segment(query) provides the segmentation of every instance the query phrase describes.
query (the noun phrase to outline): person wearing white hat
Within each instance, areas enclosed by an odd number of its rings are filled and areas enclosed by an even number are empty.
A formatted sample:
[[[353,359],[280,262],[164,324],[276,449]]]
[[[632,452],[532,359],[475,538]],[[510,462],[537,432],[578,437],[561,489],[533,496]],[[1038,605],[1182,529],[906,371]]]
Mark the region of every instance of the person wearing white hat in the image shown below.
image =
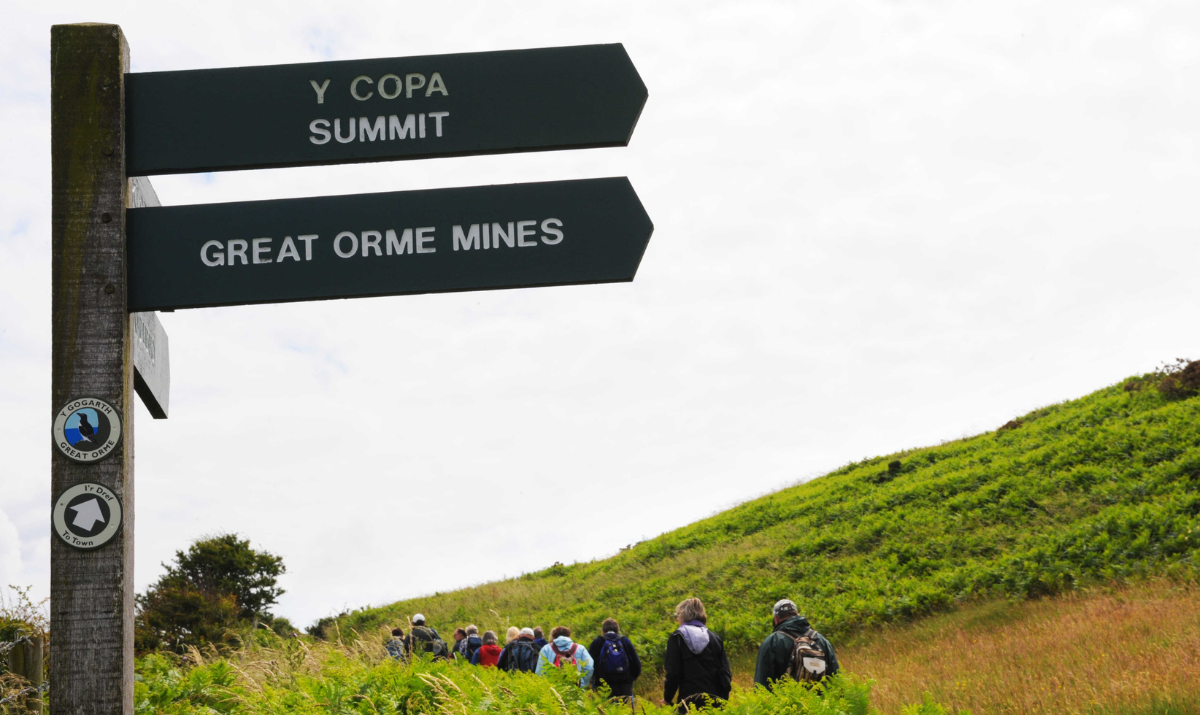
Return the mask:
[[[411,654],[415,649],[423,652],[432,654],[435,659],[446,659],[449,654],[449,649],[436,630],[426,625],[426,617],[422,614],[418,613],[413,615],[411,632],[404,640],[406,652]]]
[[[817,682],[838,672],[839,666],[833,647],[825,637],[812,628],[807,619],[799,614],[796,604],[788,599],[780,599],[773,607],[774,632],[761,643],[757,661],[754,682],[770,690],[774,682],[784,677],[803,682]]]

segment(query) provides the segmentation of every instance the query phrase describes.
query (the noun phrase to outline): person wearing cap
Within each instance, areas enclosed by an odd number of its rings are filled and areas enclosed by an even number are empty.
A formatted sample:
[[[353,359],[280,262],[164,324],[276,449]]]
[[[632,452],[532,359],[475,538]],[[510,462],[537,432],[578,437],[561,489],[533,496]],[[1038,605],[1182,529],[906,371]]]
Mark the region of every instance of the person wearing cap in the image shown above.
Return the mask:
[[[425,615],[418,613],[412,616],[412,628],[410,634],[404,637],[405,651],[410,654],[416,651],[433,654],[435,659],[445,659],[448,655],[448,648],[435,629],[426,626]]]
[[[755,684],[770,690],[773,682],[787,676],[792,655],[797,639],[806,636],[816,643],[825,654],[825,671],[820,677],[834,676],[838,671],[839,665],[833,647],[827,639],[812,628],[807,619],[799,614],[796,604],[788,599],[781,599],[773,606],[774,631],[761,644],[758,655],[754,680]]]
[[[536,668],[539,649],[534,646],[534,631],[530,628],[521,628],[516,639],[508,641],[497,663],[498,669],[512,672],[534,672]]]

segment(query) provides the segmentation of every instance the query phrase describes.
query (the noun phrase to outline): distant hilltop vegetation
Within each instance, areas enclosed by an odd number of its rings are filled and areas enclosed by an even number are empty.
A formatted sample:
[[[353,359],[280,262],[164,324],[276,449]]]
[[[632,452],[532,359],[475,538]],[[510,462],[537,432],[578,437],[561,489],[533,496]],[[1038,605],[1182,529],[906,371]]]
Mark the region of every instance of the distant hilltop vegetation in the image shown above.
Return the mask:
[[[722,634],[731,650],[752,649],[771,630],[769,606],[781,597],[793,598],[818,629],[835,639],[865,627],[918,617],[982,596],[1034,597],[1073,590],[1083,585],[1154,575],[1195,582],[1200,564],[1200,364],[1182,362],[1130,379],[1080,399],[1039,409],[986,434],[848,465],[829,474],[752,501],[593,562],[554,567],[512,579],[361,610],[317,623],[311,630],[365,630],[404,622],[417,611],[446,634],[467,622],[500,632],[508,625],[571,625],[580,635],[598,632],[602,619],[613,616],[651,661],[661,662],[661,649],[674,626],[673,607],[683,597],[700,596],[708,608],[710,627]]]

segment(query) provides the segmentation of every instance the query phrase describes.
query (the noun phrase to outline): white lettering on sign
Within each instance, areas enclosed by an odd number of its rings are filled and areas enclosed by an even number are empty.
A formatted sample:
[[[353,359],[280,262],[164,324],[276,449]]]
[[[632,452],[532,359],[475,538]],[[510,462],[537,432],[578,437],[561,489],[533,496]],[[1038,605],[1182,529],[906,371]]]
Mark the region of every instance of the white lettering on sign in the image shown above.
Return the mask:
[[[531,227],[539,225],[536,219],[516,222],[472,224],[465,230],[461,225],[452,225],[452,247],[453,251],[500,248],[502,242],[507,248],[520,247],[533,247],[538,245],[537,241],[532,239],[538,232]],[[562,221],[555,218],[549,218],[542,221],[540,227],[543,234],[538,237],[544,245],[557,245],[563,240]]]
[[[449,232],[452,252],[559,245],[564,240],[564,222],[556,217],[541,220],[498,221],[451,225]],[[208,267],[265,265],[275,263],[295,263],[314,260],[313,242],[321,238],[316,234],[285,235],[275,248],[275,237],[259,237],[248,239],[209,240],[200,247],[200,261]],[[436,253],[438,232],[435,226],[395,229],[346,230],[336,234],[330,245],[335,256],[342,259],[367,258]],[[304,245],[302,258],[299,243]]]
[[[334,250],[337,255],[342,258],[348,258],[355,255],[358,249],[358,238],[356,233],[345,231],[338,234],[334,241]],[[351,243],[348,251],[342,250],[342,240],[349,237]]]
[[[408,114],[405,119],[403,124],[401,124],[397,115],[391,115],[389,118],[389,139],[396,140],[394,139],[416,138],[415,119],[415,114]]]
[[[314,144],[320,145],[328,143],[331,137],[330,133],[328,129],[330,125],[329,121],[324,119],[316,119],[311,122],[308,129],[313,133],[310,137],[310,141]]]
[[[403,80],[398,76],[394,74],[386,74],[379,78],[377,86],[380,96],[386,99],[395,99],[403,92]],[[390,93],[387,90],[385,85],[388,80],[394,81],[395,85],[395,91]]]
[[[410,228],[404,230],[399,240],[397,240],[397,235],[395,230],[389,228],[386,232],[386,251],[388,256],[393,255],[393,249],[396,255],[413,253],[413,230]]]
[[[291,236],[286,236],[281,244],[279,252],[274,258],[270,258],[272,237],[255,238],[248,242],[242,239],[232,239],[225,242],[210,240],[203,244],[200,253],[201,260],[207,267],[215,267],[227,265],[235,265],[239,258],[241,265],[248,265],[246,251],[250,249],[254,265],[282,262],[286,258],[297,262],[301,261],[296,245]],[[320,237],[313,235],[298,235],[297,239],[305,244],[305,261],[312,261],[312,241]]]
[[[367,75],[356,76],[349,82],[349,93],[355,100],[366,101],[375,96],[377,91],[379,96],[387,100],[397,99],[403,94],[406,99],[412,99],[414,92],[425,89],[423,96],[427,98],[436,93],[442,96],[449,96],[447,85],[439,72],[434,72],[427,78],[423,73],[406,73],[402,79],[400,75],[389,73],[383,75],[376,80]],[[326,91],[332,80],[327,78],[323,82],[313,79],[308,80],[316,94],[317,104],[323,104]]]
[[[281,262],[286,258],[299,262],[300,258],[295,244],[291,236],[285,236],[279,254],[275,260]]]
[[[309,124],[309,141],[317,146],[327,144],[333,138],[339,143],[386,141],[402,140],[415,138],[426,139],[426,117],[433,118],[435,137],[442,137],[444,132],[443,119],[449,116],[449,112],[442,111],[406,115],[402,120],[399,115],[379,115],[373,119],[369,117],[346,117],[346,130],[343,134],[343,118],[327,119],[314,119]]]
[[[359,82],[366,82],[373,85],[373,81],[369,76],[361,75],[354,78],[350,85],[350,93],[356,100],[365,101],[375,94],[373,91],[368,91],[365,96],[359,94],[358,89]]]
[[[252,240],[253,264],[259,264],[274,262],[269,258],[263,259],[263,255],[270,251],[271,238],[256,238]]]
[[[316,80],[310,80],[310,83],[317,95],[317,104],[323,104],[324,100],[324,95],[331,81],[332,80],[327,78],[319,86]]]

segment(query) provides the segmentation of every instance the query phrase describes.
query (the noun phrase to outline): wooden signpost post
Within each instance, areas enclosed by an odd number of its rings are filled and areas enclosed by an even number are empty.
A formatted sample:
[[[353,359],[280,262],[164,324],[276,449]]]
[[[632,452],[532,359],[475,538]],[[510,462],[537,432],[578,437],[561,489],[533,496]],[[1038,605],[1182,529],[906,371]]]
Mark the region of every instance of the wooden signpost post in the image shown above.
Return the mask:
[[[133,712],[133,631],[134,609],[133,552],[133,355],[126,289],[125,211],[132,193],[125,169],[124,80],[129,67],[129,49],[117,25],[56,25],[51,32],[52,152],[52,415],[81,398],[97,398],[111,405],[123,418],[123,439],[112,452],[96,462],[75,462],[56,446],[52,447],[52,500],[80,483],[102,484],[116,494],[124,506],[124,527],[116,537],[98,549],[78,549],[57,536],[51,540],[50,713],[128,714]]]
[[[648,94],[622,45],[609,45],[129,75],[129,49],[117,25],[83,24],[52,27],[52,231],[53,279],[51,638],[50,702],[52,713],[130,715],[133,711],[134,393],[140,395],[153,418],[167,417],[170,375],[166,335],[154,310],[421,293],[632,281],[654,228],[627,178],[614,178],[162,208],[146,175],[627,145]]]

